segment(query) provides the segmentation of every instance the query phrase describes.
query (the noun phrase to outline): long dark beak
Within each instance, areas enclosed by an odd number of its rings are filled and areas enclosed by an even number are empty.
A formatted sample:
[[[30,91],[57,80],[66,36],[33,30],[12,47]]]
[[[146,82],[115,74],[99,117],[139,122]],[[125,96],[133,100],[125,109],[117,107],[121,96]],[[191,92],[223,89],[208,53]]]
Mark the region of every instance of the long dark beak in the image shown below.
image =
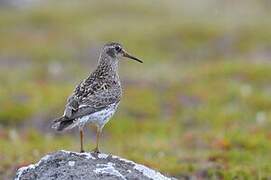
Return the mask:
[[[135,57],[130,55],[125,51],[123,51],[123,56],[131,59],[137,61],[141,63],[143,63],[143,61]]]

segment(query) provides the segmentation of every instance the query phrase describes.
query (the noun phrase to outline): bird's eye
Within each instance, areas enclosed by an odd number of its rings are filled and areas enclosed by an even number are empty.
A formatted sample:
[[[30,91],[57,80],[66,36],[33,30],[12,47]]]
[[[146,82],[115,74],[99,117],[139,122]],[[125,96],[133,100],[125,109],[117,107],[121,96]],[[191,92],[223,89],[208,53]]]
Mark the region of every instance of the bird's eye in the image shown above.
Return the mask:
[[[116,46],[115,49],[118,53],[119,52],[123,49],[119,46]]]

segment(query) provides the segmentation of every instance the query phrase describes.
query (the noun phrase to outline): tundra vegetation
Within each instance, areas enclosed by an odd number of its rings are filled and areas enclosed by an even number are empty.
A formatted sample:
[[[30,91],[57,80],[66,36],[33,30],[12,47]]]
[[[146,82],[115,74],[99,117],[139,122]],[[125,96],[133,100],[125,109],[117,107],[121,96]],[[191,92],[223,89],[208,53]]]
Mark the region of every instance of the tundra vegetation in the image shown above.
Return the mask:
[[[77,129],[63,134],[57,134],[50,127],[51,120],[62,114],[66,99],[77,83],[95,68],[100,48],[107,41],[119,41],[133,54],[144,60],[143,65],[123,60],[120,66],[120,73],[124,90],[123,98],[117,113],[105,127],[101,141],[101,151],[117,155],[151,167],[165,174],[179,178],[185,175],[192,175],[204,178],[233,179],[267,179],[271,177],[271,121],[271,5],[269,1],[242,0],[238,1],[222,1],[205,0],[200,2],[192,1],[163,0],[149,1],[68,1],[32,1],[16,6],[4,5],[0,7],[0,157],[0,179],[8,179],[14,176],[17,168],[37,161],[47,153],[62,149],[79,151],[79,139]],[[86,149],[91,150],[95,144],[95,128],[90,128],[85,139]]]

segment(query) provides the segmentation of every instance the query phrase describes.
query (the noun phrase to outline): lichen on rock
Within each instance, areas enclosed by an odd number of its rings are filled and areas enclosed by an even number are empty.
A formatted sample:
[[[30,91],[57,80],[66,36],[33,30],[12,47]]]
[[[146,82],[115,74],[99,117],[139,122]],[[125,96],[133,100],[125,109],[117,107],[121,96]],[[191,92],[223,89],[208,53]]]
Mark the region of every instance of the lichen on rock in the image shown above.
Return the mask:
[[[29,165],[29,166],[20,168],[16,174],[15,180],[55,180],[59,179],[63,180],[74,179],[72,180],[82,179],[86,180],[95,179],[104,179],[108,180],[119,179],[138,179],[147,180],[151,179],[160,180],[167,180],[172,179],[163,175],[159,172],[155,170],[149,168],[143,165],[115,156],[105,154],[87,153],[79,153],[66,151],[62,150],[52,154],[44,156],[38,163]]]

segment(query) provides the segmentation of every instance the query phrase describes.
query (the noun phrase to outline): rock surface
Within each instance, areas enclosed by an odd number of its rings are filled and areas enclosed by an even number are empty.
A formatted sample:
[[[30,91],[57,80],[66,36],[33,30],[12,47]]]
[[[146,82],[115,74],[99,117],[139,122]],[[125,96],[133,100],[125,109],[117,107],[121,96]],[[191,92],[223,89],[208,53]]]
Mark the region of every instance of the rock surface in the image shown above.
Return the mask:
[[[145,166],[119,157],[105,154],[87,153],[79,153],[66,151],[62,150],[44,157],[36,164],[32,164],[26,167],[23,167],[18,170],[16,174],[15,180],[54,180],[58,179],[65,180],[75,180],[80,179],[82,180],[99,179],[113,180],[118,179],[130,179],[147,180],[151,179],[160,180],[165,180],[172,179],[165,176],[160,173]]]

